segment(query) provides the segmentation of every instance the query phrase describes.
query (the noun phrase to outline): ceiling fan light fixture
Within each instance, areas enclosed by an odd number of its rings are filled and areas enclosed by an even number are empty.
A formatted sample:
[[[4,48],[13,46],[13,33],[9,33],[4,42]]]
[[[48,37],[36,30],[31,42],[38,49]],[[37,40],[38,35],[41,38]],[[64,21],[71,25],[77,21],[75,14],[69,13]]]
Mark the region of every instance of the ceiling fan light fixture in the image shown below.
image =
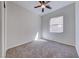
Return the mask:
[[[41,8],[45,8],[45,5],[42,5]]]
[[[46,5],[51,1],[37,1],[41,4],[36,6],[33,8],[37,8],[41,7],[42,9],[42,11],[43,13],[45,8],[52,9],[49,5]]]

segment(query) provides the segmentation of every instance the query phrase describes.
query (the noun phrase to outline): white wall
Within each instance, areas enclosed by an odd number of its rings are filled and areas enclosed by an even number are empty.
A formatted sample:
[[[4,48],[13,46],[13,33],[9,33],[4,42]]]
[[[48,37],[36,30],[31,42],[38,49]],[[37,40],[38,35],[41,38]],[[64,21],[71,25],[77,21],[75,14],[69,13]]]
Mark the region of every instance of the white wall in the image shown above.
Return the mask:
[[[76,44],[76,47],[78,55],[79,57],[79,2],[76,2],[75,7],[75,14],[76,26],[75,25],[76,29],[76,33],[75,31],[76,38],[76,42],[75,40]]]
[[[20,45],[31,41],[35,38],[36,32],[39,32],[40,30],[39,31],[40,27],[40,16],[36,15],[29,11],[11,2],[8,2],[7,5],[7,49]]]
[[[71,4],[62,8],[55,11],[51,13],[47,14],[43,16],[42,17],[42,22],[41,20],[42,24],[41,28],[42,26],[41,30],[42,29],[41,33],[42,33],[41,37],[45,39],[46,39],[59,42],[65,44],[74,46],[75,44],[75,7],[74,3],[72,4]],[[63,33],[57,33],[59,34],[55,33],[50,33],[49,30],[49,23],[50,19],[56,17],[60,17],[58,16],[63,16]]]
[[[0,1],[0,58],[2,54],[2,8],[1,5],[2,7],[1,3]]]

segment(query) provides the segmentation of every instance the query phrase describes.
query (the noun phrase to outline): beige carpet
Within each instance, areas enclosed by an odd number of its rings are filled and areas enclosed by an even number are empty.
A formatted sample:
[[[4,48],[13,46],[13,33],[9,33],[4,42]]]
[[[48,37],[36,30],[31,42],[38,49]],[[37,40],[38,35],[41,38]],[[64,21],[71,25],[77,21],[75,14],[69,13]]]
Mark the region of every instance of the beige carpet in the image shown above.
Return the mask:
[[[24,44],[10,49],[8,49],[6,56],[8,58],[77,58],[78,57],[75,47],[62,44],[56,42],[44,41],[34,41],[28,44]]]

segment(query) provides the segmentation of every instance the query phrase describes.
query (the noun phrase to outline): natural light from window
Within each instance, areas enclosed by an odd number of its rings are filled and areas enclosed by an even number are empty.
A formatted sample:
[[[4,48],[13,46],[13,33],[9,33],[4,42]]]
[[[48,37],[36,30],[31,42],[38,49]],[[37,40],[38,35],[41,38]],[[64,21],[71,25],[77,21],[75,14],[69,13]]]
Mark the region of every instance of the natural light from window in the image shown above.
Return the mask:
[[[49,26],[50,24],[50,30],[49,28],[50,32],[56,33],[60,33],[63,32],[63,16],[58,16],[60,17],[55,17],[50,19],[50,21]]]
[[[39,31],[38,33],[37,31],[35,38],[35,40],[38,40]]]

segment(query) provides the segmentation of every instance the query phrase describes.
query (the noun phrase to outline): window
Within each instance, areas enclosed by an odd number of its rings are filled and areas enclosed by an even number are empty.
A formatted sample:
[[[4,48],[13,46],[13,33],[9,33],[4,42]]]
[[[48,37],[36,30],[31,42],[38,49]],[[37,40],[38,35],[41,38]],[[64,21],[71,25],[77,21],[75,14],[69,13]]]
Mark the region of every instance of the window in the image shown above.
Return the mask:
[[[49,24],[50,22],[49,26],[50,24],[50,30],[49,28],[50,32],[59,33],[63,32],[63,16],[61,16],[59,17],[51,18]]]

